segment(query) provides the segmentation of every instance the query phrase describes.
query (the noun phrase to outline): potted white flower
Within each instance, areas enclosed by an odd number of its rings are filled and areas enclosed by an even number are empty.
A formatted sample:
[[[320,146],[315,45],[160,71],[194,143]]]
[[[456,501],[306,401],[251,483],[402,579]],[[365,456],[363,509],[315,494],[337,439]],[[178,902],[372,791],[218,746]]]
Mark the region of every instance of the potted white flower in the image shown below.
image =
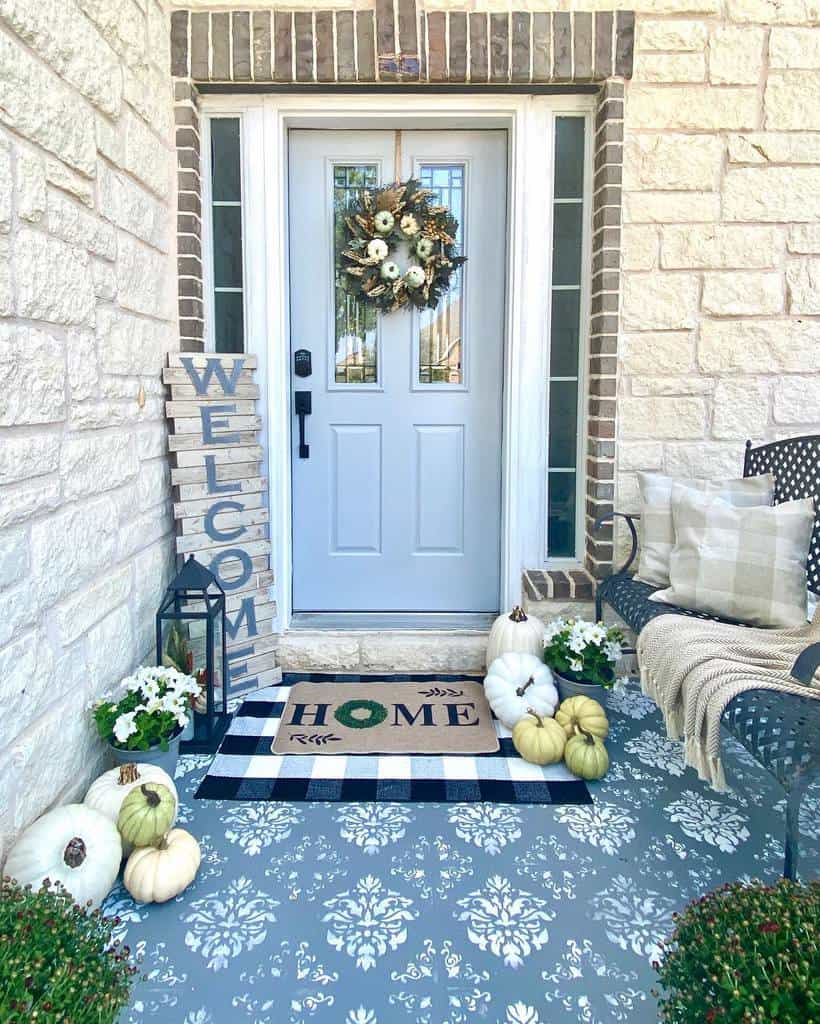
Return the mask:
[[[618,628],[579,619],[565,619],[559,618],[547,625],[544,637],[544,661],[552,669],[561,699],[573,696],[582,695],[600,699],[602,689],[610,689],[616,684],[615,663],[622,657],[624,636]]]
[[[117,763],[150,763],[158,765],[173,777],[178,756],[180,739],[191,714],[191,704],[201,690],[196,678],[169,667],[142,667],[121,682],[120,689],[125,693],[117,700],[100,699],[91,708],[99,735],[109,746]]]

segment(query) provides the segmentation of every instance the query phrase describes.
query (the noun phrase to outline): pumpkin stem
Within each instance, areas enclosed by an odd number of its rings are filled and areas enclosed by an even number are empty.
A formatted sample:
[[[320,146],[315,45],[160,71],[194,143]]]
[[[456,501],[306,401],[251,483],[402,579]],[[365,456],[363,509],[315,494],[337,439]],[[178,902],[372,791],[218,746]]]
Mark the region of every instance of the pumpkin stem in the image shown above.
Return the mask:
[[[160,802],[160,796],[155,790],[149,789],[147,784],[142,784],[140,789],[148,804],[151,808],[158,806]]]
[[[518,697],[522,697],[527,689],[534,684],[534,678],[535,677],[531,676],[525,685],[516,689],[516,694]]]
[[[527,713],[535,718],[538,727],[543,727],[543,720],[541,716],[532,708],[527,708]]]
[[[518,605],[516,605],[509,616],[509,620],[518,623],[527,621],[528,619],[522,607]]]
[[[74,869],[80,867],[86,858],[87,853],[84,841],[79,837],[75,835],[68,843],[65,848],[63,858],[67,866]]]
[[[165,850],[168,848],[168,844],[167,840],[168,836],[168,832],[165,832],[156,844],[156,849],[161,850]]]
[[[584,742],[588,745],[594,745],[596,737],[591,733],[576,722],[575,725],[576,730],[583,736]]]
[[[127,785],[136,782],[139,778],[139,772],[138,765],[133,763],[128,763],[120,766],[118,780],[118,785]]]

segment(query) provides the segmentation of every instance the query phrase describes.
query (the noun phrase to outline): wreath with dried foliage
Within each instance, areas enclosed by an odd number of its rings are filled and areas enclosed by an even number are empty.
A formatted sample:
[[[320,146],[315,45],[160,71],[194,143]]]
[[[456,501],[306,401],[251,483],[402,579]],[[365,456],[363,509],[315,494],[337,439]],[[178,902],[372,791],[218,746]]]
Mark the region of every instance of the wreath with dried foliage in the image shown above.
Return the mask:
[[[409,306],[419,308],[436,308],[441,297],[448,291],[453,273],[467,260],[456,253],[456,234],[459,224],[446,207],[431,204],[436,192],[422,188],[418,180],[410,179],[373,190],[364,190],[345,208],[337,261],[345,288],[358,299],[384,312],[391,312]],[[408,264],[403,271],[395,259],[401,249],[409,255]]]

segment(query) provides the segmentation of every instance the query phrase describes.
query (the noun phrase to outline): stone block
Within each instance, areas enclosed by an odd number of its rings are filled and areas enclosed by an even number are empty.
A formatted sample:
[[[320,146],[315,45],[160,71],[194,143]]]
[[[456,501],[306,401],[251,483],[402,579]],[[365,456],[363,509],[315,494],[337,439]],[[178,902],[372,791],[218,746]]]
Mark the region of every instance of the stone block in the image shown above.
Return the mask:
[[[681,192],[647,192],[625,193],[623,210],[625,223],[654,223],[659,224],[682,223],[710,223],[720,220],[720,197],[718,193],[689,191]]]
[[[714,189],[718,183],[723,154],[723,144],[719,138],[676,134],[629,134],[625,142],[624,151],[624,188],[629,189],[689,189],[707,191]]]
[[[56,509],[61,503],[59,480],[55,477],[41,477],[33,481],[2,489],[0,493],[0,528],[23,522]]]
[[[25,529],[23,527],[0,532],[0,590],[12,585],[22,579],[28,571],[29,560],[28,541]]]
[[[728,159],[730,164],[820,164],[820,135],[816,132],[754,132],[728,136]]]
[[[76,197],[88,207],[93,207],[95,194],[93,183],[81,175],[71,170],[67,165],[52,157],[46,157],[45,166],[46,179],[48,183]]]
[[[773,414],[775,422],[779,424],[807,424],[814,430],[817,419],[817,411],[820,406],[820,377],[796,377],[784,376],[775,380],[773,387]]]
[[[14,253],[17,288],[16,308],[19,315],[31,319],[60,324],[93,324],[96,303],[88,255],[85,251],[31,229],[22,228],[15,238]]]
[[[74,86],[94,105],[114,116],[119,113],[122,90],[122,75],[117,57],[89,20],[78,16],[74,4],[60,3],[55,5],[32,3],[27,0],[4,0],[0,6],[4,20],[63,80]]]
[[[36,716],[42,705],[44,692],[50,683],[51,652],[44,640],[33,629],[16,641],[0,650],[0,748],[7,746]]]
[[[669,332],[648,332],[623,334],[621,340],[620,358],[624,372],[630,374],[650,374],[656,372],[659,367],[670,373],[685,373],[691,370],[694,364],[694,354],[695,350],[694,337],[691,332],[667,331]]]
[[[5,35],[0,38],[0,68],[4,69],[0,81],[0,120],[19,134],[38,144],[88,177],[94,176],[95,156],[93,121],[87,104],[76,91],[45,67],[27,50]]]
[[[820,254],[820,223],[814,224],[795,225],[790,227],[787,242],[788,251],[793,253],[808,254]]]
[[[706,77],[705,53],[689,52],[672,54],[642,53],[636,60],[634,81],[658,83],[699,83],[704,81]]]
[[[167,500],[170,494],[170,483],[168,462],[166,458],[140,463],[137,490],[140,511],[146,511]]]
[[[765,39],[765,32],[764,28],[718,25],[712,32],[709,47],[709,78],[712,83],[736,85],[749,84],[757,84],[762,73]]]
[[[709,395],[713,390],[716,382],[711,378],[692,375],[682,376],[658,376],[633,377],[631,381],[631,392],[633,396]],[[658,364],[656,370],[662,368],[662,364]]]
[[[4,436],[0,449],[0,484],[9,484],[32,479],[55,472],[59,463],[60,441],[60,434],[50,433],[45,434],[40,433],[30,436]]]
[[[146,56],[146,30],[145,19],[141,9],[131,0],[76,0],[91,21],[95,23],[103,36],[128,67],[144,63]]]
[[[361,671],[405,671],[409,665],[422,672],[472,671],[483,672],[486,664],[487,634],[482,632],[466,633],[415,634],[402,632],[376,635],[363,635],[361,641]]]
[[[632,84],[630,89],[626,110],[626,121],[631,130],[669,131],[697,131],[710,132],[752,129],[759,127],[759,102],[756,88],[721,88],[693,85],[674,88],[666,85]]]
[[[715,390],[712,423],[712,436],[717,439],[743,439],[761,437],[765,434],[769,416],[769,382],[746,377],[719,381]]]
[[[769,44],[769,68],[774,69],[820,69],[820,28],[794,27],[776,27],[771,30]]]
[[[94,688],[99,692],[105,692],[117,686],[121,679],[130,673],[135,666],[136,654],[132,631],[131,610],[128,605],[122,605],[109,613],[96,625],[89,630],[88,641],[89,677]]]
[[[104,117],[98,116],[96,120],[96,138],[99,149],[110,161],[132,174],[162,200],[166,201],[170,193],[174,163],[173,154],[169,144],[163,144],[139,116],[126,107],[116,124]]]
[[[716,224],[707,226],[695,225],[664,227],[661,232],[661,266],[668,269],[691,269],[766,268],[774,266],[779,262],[782,252],[782,234],[779,228]]]
[[[0,617],[0,649],[20,637],[37,622],[39,613],[36,590],[27,580],[2,592],[3,613]],[[5,683],[0,681],[0,694],[5,688]],[[0,666],[4,656],[0,652]]]
[[[14,312],[14,299],[11,274],[11,259],[9,239],[5,237],[0,237],[0,316],[11,316]]]
[[[789,296],[789,311],[794,314],[803,314],[816,315],[820,314],[820,258],[808,259],[790,262],[787,266],[786,274]]]
[[[728,221],[793,222],[814,222],[820,220],[820,190],[817,186],[817,169],[812,167],[788,167],[769,166],[729,169],[724,177],[723,192],[723,218]]]
[[[699,478],[714,479],[730,479],[742,476],[743,452],[742,447],[735,442],[723,443],[707,441],[674,443],[665,444],[663,470],[669,475],[683,479]]]
[[[155,198],[148,192],[123,174],[110,168],[101,160],[98,166],[98,191],[100,208],[105,218],[155,248],[167,253],[170,240],[170,214],[168,206]]]
[[[117,252],[115,231],[110,224],[92,212],[86,210],[58,191],[49,189],[47,224],[49,232],[71,245],[80,247],[106,260],[113,261]]]
[[[114,571],[109,571],[98,581],[74,594],[54,609],[54,615],[60,644],[66,648],[86,633],[97,623],[104,619],[118,606],[127,601],[132,591],[132,566],[128,564]]]
[[[114,506],[110,498],[105,497],[68,508],[45,520],[32,523],[31,531],[31,572],[40,593],[40,603],[44,608],[72,593],[84,584],[109,571],[116,552],[118,533]]]
[[[703,320],[700,326],[700,336],[698,346],[698,363],[703,372],[719,374],[752,373],[805,373],[820,372],[820,322],[808,320],[782,319],[738,321]]]
[[[685,396],[681,397],[622,397],[619,404],[621,436],[625,439],[649,439],[653,440],[676,439],[684,440],[704,437],[706,433],[706,410],[704,398]]]
[[[619,471],[626,473],[641,471],[659,470],[663,462],[663,443],[654,441],[625,441],[618,446],[617,463]]]
[[[820,70],[808,71],[769,72],[764,95],[765,127],[769,130],[820,130],[820,105],[817,101],[820,90]]]
[[[708,35],[707,25],[702,20],[654,20],[650,18],[639,18],[637,25],[637,50],[642,51],[705,51]]]
[[[23,425],[62,421],[65,415],[65,351],[63,339],[47,330],[19,325],[0,324],[0,394],[4,395],[0,408],[0,426]]]
[[[12,199],[14,188],[11,155],[11,144],[7,138],[0,136],[0,232],[7,233],[11,229],[12,213]]]
[[[135,68],[124,68],[124,98],[161,139],[170,145],[174,126],[173,95],[166,68],[161,72],[150,66],[141,65]]]
[[[126,234],[120,234],[118,241],[117,286],[119,304],[126,309],[151,316],[170,318],[173,314],[173,296],[172,287],[175,283],[169,269],[169,263],[166,257]]]
[[[701,308],[704,312],[717,315],[766,315],[782,312],[784,305],[783,275],[779,272],[757,273],[743,273],[732,271],[718,271],[705,273]]]
[[[45,164],[40,155],[26,147],[17,146],[15,154],[16,167],[15,171],[17,198],[17,210],[19,218],[31,222],[40,222],[46,209],[46,179]]]
[[[658,266],[659,243],[659,232],[655,226],[629,224],[622,227],[622,241],[621,264],[623,270],[653,270]]]
[[[629,274],[624,277],[622,304],[622,316],[623,328],[628,331],[659,330],[674,330],[694,327],[697,322],[697,313],[700,287],[697,275],[682,273],[664,273],[650,275]]]
[[[91,259],[91,269],[95,295],[101,299],[112,300],[116,299],[117,289],[116,272],[114,267],[110,264],[97,259]]]
[[[63,483],[63,496],[69,500],[102,492],[116,487],[136,477],[140,469],[134,438],[129,432],[90,435],[66,438],[61,446],[59,470]]]
[[[355,634],[323,632],[319,635],[300,631],[284,634],[277,649],[277,661],[284,671],[338,671],[358,668],[360,664],[359,651],[359,640]]]
[[[163,350],[170,347],[171,332],[168,327],[150,320],[143,320],[127,312],[116,309],[102,309],[98,312],[96,332],[100,366],[104,373],[126,375],[158,375],[162,367]]]

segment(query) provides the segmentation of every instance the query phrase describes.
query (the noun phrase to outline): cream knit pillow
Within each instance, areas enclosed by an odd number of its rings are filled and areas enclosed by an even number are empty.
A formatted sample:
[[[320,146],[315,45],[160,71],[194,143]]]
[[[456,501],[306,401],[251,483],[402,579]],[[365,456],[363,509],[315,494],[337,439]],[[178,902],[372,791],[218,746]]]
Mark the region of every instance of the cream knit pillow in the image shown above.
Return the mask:
[[[782,503],[776,506],[737,508],[718,497],[675,484],[672,491],[672,506],[676,543],[670,559],[670,587],[652,595],[651,600],[704,612],[756,626],[788,628],[806,623],[807,589],[806,567],[816,508],[812,498]]]
[[[696,479],[677,481],[671,477],[656,473],[639,472],[637,476],[641,495],[641,515],[640,526],[641,542],[639,563],[636,578],[651,585],[666,587],[669,583],[669,559],[675,543],[675,536],[671,508],[671,497],[673,484],[721,498],[731,505],[739,507],[771,505],[774,492],[774,479],[771,474],[724,481]]]

